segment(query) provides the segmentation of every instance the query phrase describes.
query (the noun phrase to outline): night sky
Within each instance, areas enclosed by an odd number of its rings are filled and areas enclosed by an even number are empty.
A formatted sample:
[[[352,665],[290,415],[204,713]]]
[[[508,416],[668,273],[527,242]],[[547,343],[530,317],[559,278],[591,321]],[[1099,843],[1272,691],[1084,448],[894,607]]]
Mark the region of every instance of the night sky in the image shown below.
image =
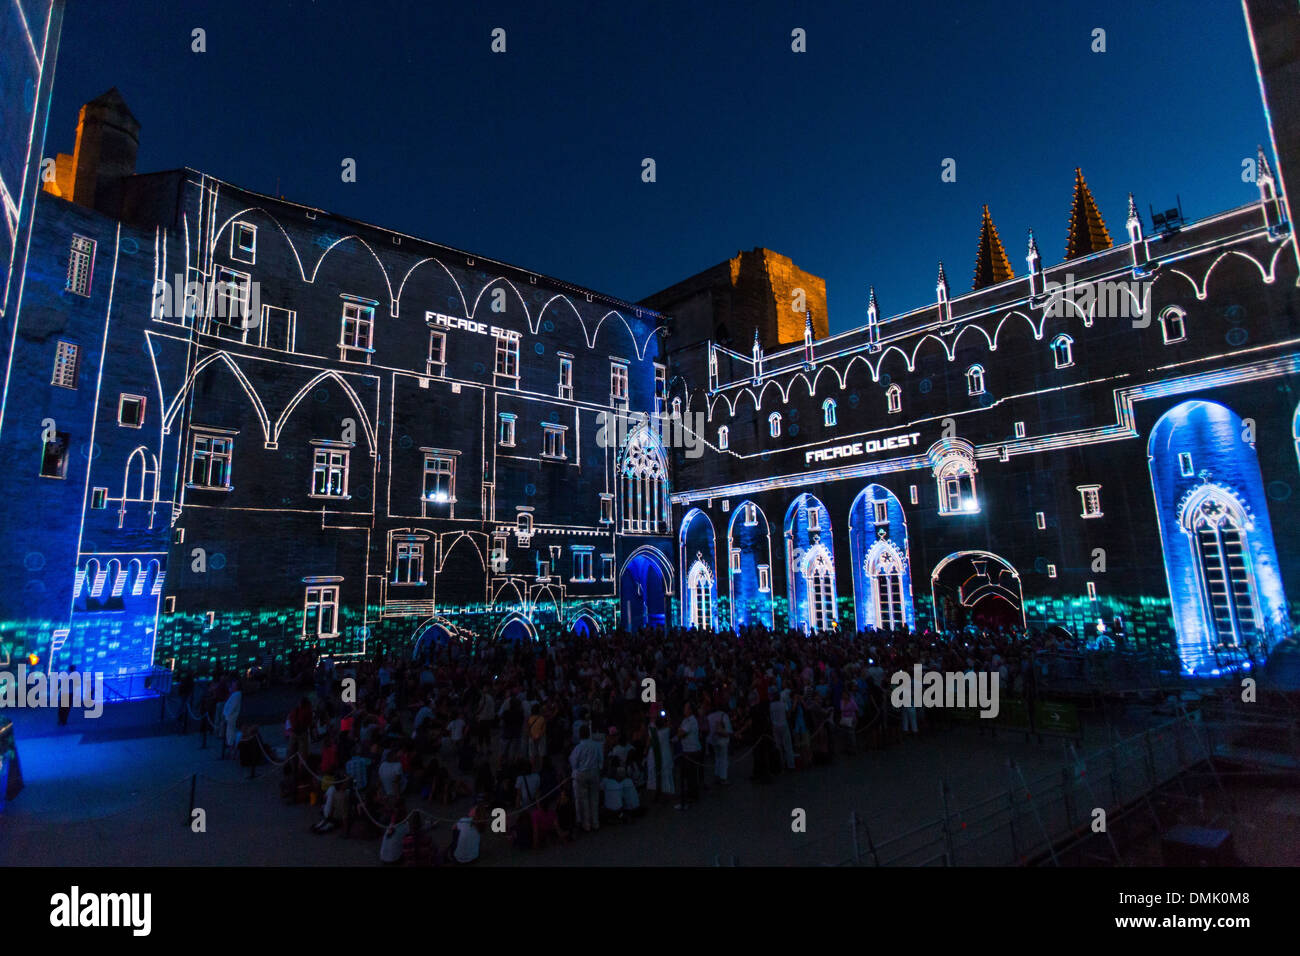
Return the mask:
[[[1023,272],[1026,229],[1033,227],[1047,266],[1063,259],[1074,166],[1082,166],[1114,240],[1123,240],[1127,192],[1134,191],[1142,211],[1172,207],[1177,193],[1190,220],[1248,202],[1259,194],[1240,172],[1267,133],[1242,12],[1238,0],[1092,0],[1088,3],[990,0],[841,3],[458,3],[382,0],[214,0],[207,2],[68,0],[45,155],[73,151],[77,108],[116,85],[142,125],[139,172],[189,166],[243,186],[488,256],[634,301],[749,248],[766,245],[827,280],[832,332],[864,323],[867,285],[874,284],[885,316],[933,302],[937,259],[942,258],[955,295],[970,288],[982,203],[988,203],[1017,275]],[[206,29],[207,53],[190,52],[194,27]],[[506,29],[507,53],[489,50],[494,27]],[[791,52],[791,30],[806,29],[807,53]],[[341,182],[343,158],[357,160],[357,183]],[[657,183],[641,182],[644,157],[657,162]],[[957,182],[941,182],[941,162],[957,160]],[[1090,51],[1096,27],[1106,29],[1106,53]]]

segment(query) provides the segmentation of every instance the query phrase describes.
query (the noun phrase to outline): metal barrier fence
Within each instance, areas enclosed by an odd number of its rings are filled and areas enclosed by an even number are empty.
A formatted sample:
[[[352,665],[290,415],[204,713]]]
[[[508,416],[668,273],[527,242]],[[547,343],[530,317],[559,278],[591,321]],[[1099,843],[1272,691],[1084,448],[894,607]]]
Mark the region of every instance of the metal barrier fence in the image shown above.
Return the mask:
[[[939,816],[908,831],[882,840],[856,812],[850,820],[852,855],[849,864],[882,866],[1023,865],[1042,859],[1056,860],[1056,848],[1065,842],[1091,833],[1096,809],[1111,814],[1143,800],[1187,770],[1211,758],[1210,736],[1197,713],[1187,713],[1087,757],[1078,756],[1071,745],[1072,762],[1049,774],[1027,780],[1014,760],[1007,761],[1008,786],[995,795],[964,805],[960,794],[945,779],[939,787]]]

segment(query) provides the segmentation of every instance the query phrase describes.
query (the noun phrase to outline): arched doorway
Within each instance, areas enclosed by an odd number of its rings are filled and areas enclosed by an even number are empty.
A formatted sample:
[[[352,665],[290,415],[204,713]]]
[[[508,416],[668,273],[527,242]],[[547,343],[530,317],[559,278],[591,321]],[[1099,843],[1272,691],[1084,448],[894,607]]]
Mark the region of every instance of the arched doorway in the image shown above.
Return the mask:
[[[423,661],[437,655],[458,637],[457,632],[453,625],[441,620],[429,620],[421,624],[412,635],[411,656],[414,661]]]
[[[1222,653],[1243,651],[1262,656],[1292,631],[1270,519],[1266,492],[1251,430],[1233,410],[1217,402],[1190,399],[1162,414],[1150,433],[1148,455],[1179,655],[1186,672],[1216,669]]]
[[[628,630],[637,630],[643,627],[663,627],[666,623],[667,597],[671,592],[670,575],[666,561],[655,549],[643,548],[634,553],[625,564],[619,580],[620,610],[620,619],[624,628]]]
[[[495,641],[506,643],[528,643],[537,640],[536,631],[529,620],[519,615],[511,615],[498,628],[495,635]]]
[[[993,629],[1019,629],[1025,626],[1022,587],[1018,573],[1012,565],[996,555],[985,551],[964,551],[949,555],[938,564],[932,574],[932,594],[937,627],[954,630],[969,626]]]
[[[691,509],[683,519],[679,533],[680,579],[688,582],[682,609],[681,625],[685,627],[713,628],[716,591],[715,535],[712,523],[704,512],[698,509]]]
[[[579,639],[593,639],[599,636],[600,632],[599,623],[590,612],[582,611],[571,621],[570,632]]]
[[[713,629],[713,597],[714,581],[712,571],[703,559],[696,559],[687,576],[688,615],[686,624],[699,630]]]
[[[787,510],[784,532],[787,560],[790,627],[807,632],[828,629],[836,621],[836,593],[831,521],[828,510],[815,496],[805,493],[797,497]]]
[[[732,626],[738,628],[760,625],[769,629],[774,628],[774,618],[770,530],[767,517],[755,502],[743,501],[734,510],[728,526],[728,566],[729,570]]]
[[[868,628],[909,628],[915,625],[906,520],[901,503],[892,492],[878,484],[870,484],[855,499],[849,515],[849,542],[853,574],[856,626],[861,630]]]

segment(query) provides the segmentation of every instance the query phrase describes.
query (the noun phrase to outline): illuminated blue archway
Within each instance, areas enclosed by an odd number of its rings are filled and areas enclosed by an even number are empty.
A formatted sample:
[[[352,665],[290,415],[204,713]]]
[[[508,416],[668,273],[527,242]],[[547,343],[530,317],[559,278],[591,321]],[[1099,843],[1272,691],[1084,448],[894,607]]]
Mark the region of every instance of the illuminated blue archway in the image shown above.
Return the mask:
[[[684,583],[681,604],[681,622],[683,627],[716,629],[717,571],[715,533],[711,522],[704,512],[697,508],[689,511],[682,520],[679,537],[680,578]]]
[[[772,630],[774,623],[770,527],[767,517],[756,504],[750,501],[742,501],[734,510],[728,525],[727,539],[732,621],[732,626],[737,629],[758,624]]]
[[[915,622],[906,520],[901,503],[893,493],[879,484],[870,484],[858,494],[850,510],[849,523],[849,542],[852,567],[857,629],[892,627],[912,628]]]
[[[645,627],[664,627],[667,622],[667,598],[672,592],[672,572],[670,564],[656,548],[647,545],[639,548],[625,562],[619,577],[620,618],[623,628],[632,631]]]
[[[1186,672],[1213,670],[1217,653],[1239,650],[1264,654],[1279,640],[1292,632],[1253,434],[1234,411],[1216,402],[1192,399],[1170,409],[1156,423],[1149,438],[1148,455],[1179,653]]]
[[[832,528],[828,510],[815,496],[805,493],[796,498],[787,511],[784,524],[790,627],[806,631],[830,629],[837,621],[835,572]]]

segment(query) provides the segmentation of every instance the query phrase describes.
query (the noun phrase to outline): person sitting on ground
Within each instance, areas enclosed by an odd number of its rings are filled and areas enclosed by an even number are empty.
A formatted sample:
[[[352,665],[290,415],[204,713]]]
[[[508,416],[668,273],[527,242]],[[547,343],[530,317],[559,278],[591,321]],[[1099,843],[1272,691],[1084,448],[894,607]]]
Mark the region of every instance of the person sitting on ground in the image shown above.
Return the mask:
[[[380,858],[383,863],[389,865],[401,864],[403,856],[403,844],[410,828],[409,821],[406,817],[399,802],[390,819],[390,824],[385,831],[380,845]]]
[[[485,825],[479,822],[487,817],[487,806],[478,804],[471,815],[462,817],[456,823],[447,852],[447,861],[462,864],[469,864],[477,861],[479,857],[481,837],[481,832]]]
[[[313,833],[320,834],[327,833],[343,825],[345,837],[350,835],[352,819],[352,806],[353,794],[350,780],[344,779],[332,783],[326,791],[320,820],[311,827]]]

